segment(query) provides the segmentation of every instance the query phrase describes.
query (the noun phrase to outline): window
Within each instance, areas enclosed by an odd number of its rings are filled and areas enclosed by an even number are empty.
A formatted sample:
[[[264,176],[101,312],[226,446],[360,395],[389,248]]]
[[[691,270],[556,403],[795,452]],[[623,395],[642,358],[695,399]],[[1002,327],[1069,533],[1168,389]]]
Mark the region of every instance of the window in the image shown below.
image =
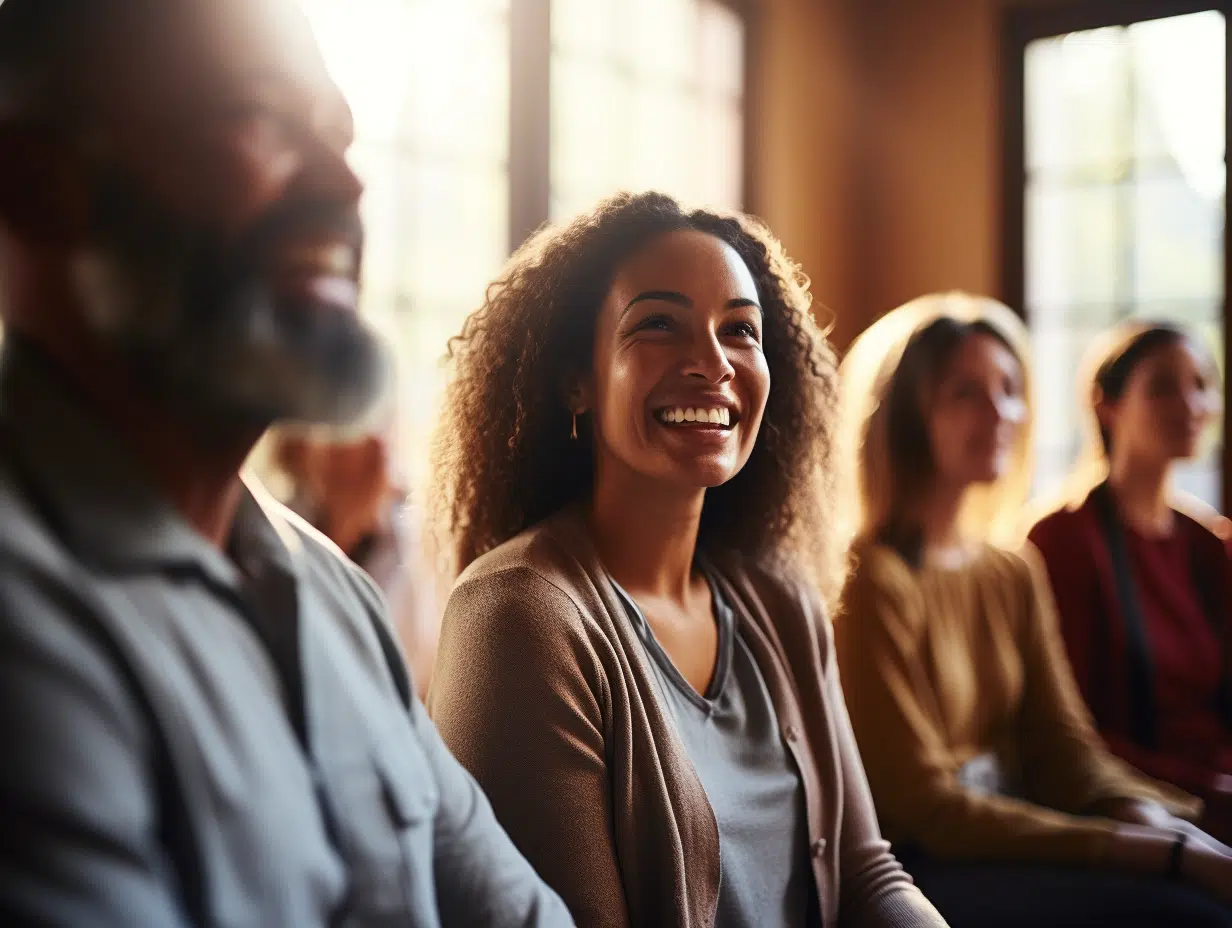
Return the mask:
[[[570,216],[616,190],[662,189],[691,204],[738,208],[742,202],[742,121],[744,25],[739,13],[718,0],[553,0],[551,28],[551,218]]]
[[[367,186],[362,205],[366,234],[362,306],[394,340],[398,353],[401,420],[415,470],[423,468],[422,450],[434,421],[443,380],[439,363],[449,337],[457,332],[507,255],[509,51],[508,0],[305,0],[304,4],[333,75],[350,102],[357,123],[352,162]]]
[[[427,439],[439,409],[445,347],[525,232],[550,219],[565,218],[617,189],[662,189],[689,202],[741,206],[744,22],[730,5],[714,0],[302,0],[332,73],[353,107],[358,135],[351,160],[367,187],[362,207],[367,231],[362,308],[392,336],[399,355],[402,426],[413,480],[423,476]]]
[[[1225,16],[1219,10],[1201,10],[1183,15],[1020,38],[1021,171],[1014,182],[1021,211],[1008,211],[1022,231],[1007,234],[1008,296],[1024,309],[1043,376],[1038,378],[1037,484],[1045,492],[1068,472],[1083,440],[1075,374],[1079,360],[1096,334],[1129,315],[1181,322],[1204,339],[1222,364],[1224,356],[1226,312],[1225,249]],[[1221,447],[1183,469],[1179,485],[1218,506],[1223,475]]]

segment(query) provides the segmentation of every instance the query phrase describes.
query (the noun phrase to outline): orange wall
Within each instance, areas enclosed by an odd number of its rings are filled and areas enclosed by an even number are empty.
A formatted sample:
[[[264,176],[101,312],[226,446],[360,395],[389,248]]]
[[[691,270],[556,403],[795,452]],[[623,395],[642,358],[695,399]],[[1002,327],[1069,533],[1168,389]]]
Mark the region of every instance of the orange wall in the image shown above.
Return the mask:
[[[763,0],[750,85],[754,126],[752,208],[766,218],[813,278],[815,295],[837,312],[835,341],[842,346],[881,313],[921,293],[958,287],[997,295],[1000,267],[999,175],[1001,138],[999,53],[1002,0]]]
[[[850,338],[851,308],[859,302],[857,268],[862,259],[859,240],[852,226],[857,192],[852,183],[856,150],[851,130],[857,123],[859,67],[856,18],[846,3],[835,0],[760,0],[752,19],[754,50],[751,59],[749,104],[752,174],[749,193],[750,208],[765,219],[809,275],[820,322],[835,322],[837,341]]]

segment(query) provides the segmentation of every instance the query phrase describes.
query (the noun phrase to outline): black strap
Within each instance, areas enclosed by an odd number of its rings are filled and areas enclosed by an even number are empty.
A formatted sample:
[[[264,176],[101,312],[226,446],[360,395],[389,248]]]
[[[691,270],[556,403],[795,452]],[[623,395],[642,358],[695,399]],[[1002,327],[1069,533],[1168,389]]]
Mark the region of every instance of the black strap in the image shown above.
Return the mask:
[[[190,924],[206,928],[212,923],[206,902],[204,870],[194,825],[172,760],[170,748],[148,694],[126,652],[107,627],[86,609],[79,614],[84,629],[108,657],[126,684],[145,717],[155,748],[155,776],[159,813],[159,835],[175,873],[181,901]],[[52,533],[64,544],[66,536],[50,502],[15,448],[4,422],[0,419],[0,460],[7,464],[12,478],[29,505]]]
[[[1199,546],[1194,545],[1190,553],[1191,576],[1201,607],[1220,643],[1223,658],[1222,673],[1216,697],[1216,709],[1227,729],[1232,732],[1232,623],[1232,618],[1226,610],[1228,606],[1226,595],[1220,595],[1224,590],[1225,578],[1218,575],[1218,566],[1212,574],[1212,566],[1203,557]],[[1226,572],[1230,567],[1224,559],[1220,564]],[[1208,530],[1199,523],[1199,527],[1204,531]]]
[[[1157,746],[1157,725],[1154,674],[1146,628],[1137,591],[1133,579],[1124,530],[1118,515],[1111,490],[1106,481],[1091,492],[1091,496],[1111,559],[1120,613],[1125,635],[1128,672],[1128,699],[1130,711],[1130,736],[1141,746],[1152,749]]]

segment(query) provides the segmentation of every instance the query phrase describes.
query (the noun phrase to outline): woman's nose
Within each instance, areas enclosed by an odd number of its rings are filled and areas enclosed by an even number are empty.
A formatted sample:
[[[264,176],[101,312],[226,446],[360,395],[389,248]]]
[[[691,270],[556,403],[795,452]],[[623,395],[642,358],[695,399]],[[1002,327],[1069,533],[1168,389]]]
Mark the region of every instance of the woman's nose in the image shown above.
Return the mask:
[[[702,378],[711,383],[722,383],[734,377],[734,369],[715,333],[707,332],[699,335],[690,342],[688,348],[689,355],[685,363],[684,371],[688,376]]]

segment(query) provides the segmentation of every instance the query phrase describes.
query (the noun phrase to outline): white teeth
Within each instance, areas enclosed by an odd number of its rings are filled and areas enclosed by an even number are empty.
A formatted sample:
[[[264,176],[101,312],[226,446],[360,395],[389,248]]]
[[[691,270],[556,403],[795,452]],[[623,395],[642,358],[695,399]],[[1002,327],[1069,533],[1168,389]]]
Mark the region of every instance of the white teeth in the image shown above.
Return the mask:
[[[709,409],[689,407],[676,407],[663,410],[659,415],[661,420],[667,423],[673,423],[696,422],[731,427],[731,410],[725,407],[718,407]]]

